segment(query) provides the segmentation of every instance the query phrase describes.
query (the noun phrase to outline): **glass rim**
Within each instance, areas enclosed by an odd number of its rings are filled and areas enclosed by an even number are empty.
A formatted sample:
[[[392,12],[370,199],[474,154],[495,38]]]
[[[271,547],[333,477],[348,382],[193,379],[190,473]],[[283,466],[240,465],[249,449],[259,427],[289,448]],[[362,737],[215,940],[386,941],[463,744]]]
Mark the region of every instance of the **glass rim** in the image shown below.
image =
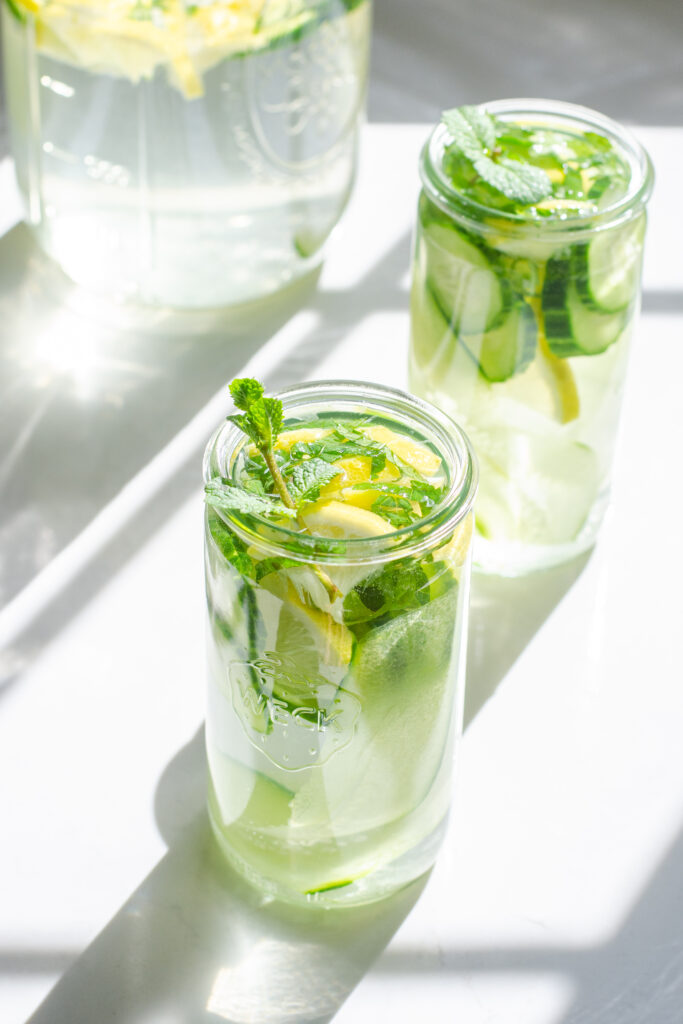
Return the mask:
[[[477,107],[495,115],[529,115],[547,119],[551,123],[583,124],[585,130],[597,130],[606,135],[626,159],[631,169],[631,179],[626,193],[611,205],[588,215],[573,214],[560,218],[530,219],[523,214],[506,212],[470,199],[453,187],[441,169],[448,131],[441,122],[433,128],[422,149],[419,164],[422,185],[429,197],[447,214],[460,217],[477,230],[482,229],[482,217],[493,216],[502,230],[511,233],[561,236],[565,233],[574,239],[578,233],[595,231],[629,219],[641,210],[650,198],[654,182],[654,171],[649,154],[629,129],[603,114],[588,107],[557,100],[534,98],[513,98],[480,103]]]
[[[412,524],[379,536],[340,539],[307,535],[259,516],[223,511],[218,512],[221,518],[246,545],[257,545],[269,556],[290,558],[303,564],[354,565],[370,562],[379,564],[405,557],[413,557],[434,549],[444,543],[472,509],[478,482],[478,465],[471,442],[462,429],[444,413],[419,398],[401,390],[378,384],[347,380],[322,380],[299,384],[274,392],[271,396],[282,400],[286,423],[288,412],[304,410],[308,406],[335,412],[334,398],[349,405],[368,406],[367,411],[404,423],[422,424],[427,428],[426,441],[436,447],[450,477],[448,490],[436,507],[428,515]],[[231,472],[240,453],[249,440],[238,427],[226,420],[216,430],[208,442],[203,458],[203,479],[205,484],[215,477],[214,467]],[[293,542],[299,546],[298,550],[290,549]]]

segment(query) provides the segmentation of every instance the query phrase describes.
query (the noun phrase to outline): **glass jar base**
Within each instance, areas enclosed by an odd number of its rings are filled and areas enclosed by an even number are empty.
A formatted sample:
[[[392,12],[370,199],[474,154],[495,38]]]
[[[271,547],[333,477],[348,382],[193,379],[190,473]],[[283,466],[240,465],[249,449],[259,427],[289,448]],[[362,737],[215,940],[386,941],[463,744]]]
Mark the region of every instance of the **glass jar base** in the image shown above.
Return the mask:
[[[480,574],[513,578],[548,569],[571,561],[590,550],[594,546],[608,510],[609,495],[605,494],[594,506],[580,533],[569,542],[545,545],[506,540],[492,540],[477,534],[474,541],[473,570]]]
[[[278,298],[308,279],[313,279],[319,274],[324,258],[324,248],[310,257],[300,257],[295,264],[273,268],[271,272],[250,270],[246,263],[231,276],[225,252],[216,253],[213,258],[183,262],[177,260],[174,266],[158,267],[152,276],[142,273],[131,276],[120,272],[127,264],[118,262],[107,269],[88,259],[89,246],[79,243],[76,232],[71,232],[69,245],[61,244],[64,230],[57,239],[37,225],[27,223],[35,241],[45,255],[74,284],[92,294],[126,306],[157,309],[161,308],[188,311],[228,309]],[[201,267],[201,271],[188,272],[190,266]]]
[[[247,881],[267,897],[293,905],[326,908],[341,908],[365,905],[387,898],[427,873],[433,866],[447,829],[448,819],[447,814],[436,827],[414,847],[398,856],[393,860],[347,884],[306,892],[290,887],[283,881],[266,877],[254,868],[228,841],[219,822],[215,819],[209,802],[209,817],[213,832],[220,850],[230,865]]]

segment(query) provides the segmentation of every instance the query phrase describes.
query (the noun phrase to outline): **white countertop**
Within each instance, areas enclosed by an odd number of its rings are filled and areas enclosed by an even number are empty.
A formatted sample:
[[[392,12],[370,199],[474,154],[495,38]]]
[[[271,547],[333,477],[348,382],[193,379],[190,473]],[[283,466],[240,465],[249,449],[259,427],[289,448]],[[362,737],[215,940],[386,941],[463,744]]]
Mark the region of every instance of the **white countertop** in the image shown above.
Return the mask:
[[[200,460],[206,438],[227,410],[225,382],[246,366],[272,388],[305,378],[341,376],[405,385],[409,243],[417,186],[416,159],[426,126],[369,126],[355,198],[332,244],[318,292],[286,297],[266,316],[148,315],[144,324],[76,292],[38,256],[17,218],[8,162],[0,168],[0,424],[0,589],[5,606],[0,621],[0,1022],[47,1024],[277,1024],[459,1022],[466,1024],[680,1024],[683,1002],[683,683],[678,632],[683,615],[680,451],[683,311],[679,161],[683,128],[636,129],[653,156],[658,176],[646,255],[643,313],[631,363],[610,518],[591,557],[521,581],[474,580],[465,730],[450,837],[428,882],[374,907],[325,914],[258,905],[258,897],[216,862],[206,835],[201,724],[204,704]]]

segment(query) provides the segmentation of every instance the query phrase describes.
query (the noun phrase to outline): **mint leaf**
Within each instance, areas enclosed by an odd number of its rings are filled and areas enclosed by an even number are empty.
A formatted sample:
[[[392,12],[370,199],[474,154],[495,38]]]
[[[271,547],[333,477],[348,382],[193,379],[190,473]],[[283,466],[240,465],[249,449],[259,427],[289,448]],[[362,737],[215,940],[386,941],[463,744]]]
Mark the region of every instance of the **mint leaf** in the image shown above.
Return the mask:
[[[257,400],[263,396],[264,390],[261,384],[255,380],[250,378],[234,379],[229,387],[230,393],[236,407],[244,411],[248,411],[253,402]]]
[[[252,578],[254,574],[254,562],[247,553],[246,547],[229,529],[215,509],[209,508],[208,523],[211,536],[223,556],[242,576]]]
[[[258,430],[251,420],[249,416],[242,414],[236,414],[227,417],[228,421],[233,423],[246,434],[255,445],[258,445],[260,435]]]
[[[283,424],[283,411],[281,401],[271,398],[261,397],[251,403],[247,415],[251,425],[256,431],[258,438],[255,442],[260,449],[271,449],[276,441]]]
[[[296,516],[296,512],[273,498],[252,493],[225,483],[218,478],[209,482],[205,487],[205,500],[207,504],[219,510],[233,511],[262,516],[273,515],[292,518]]]
[[[256,582],[260,582],[264,578],[271,573],[280,571],[286,568],[293,568],[300,567],[301,563],[295,560],[284,557],[268,557],[255,562],[255,576]]]
[[[530,205],[540,201],[552,194],[552,182],[544,170],[520,159],[513,160],[503,155],[497,143],[507,130],[505,123],[499,122],[480,108],[465,106],[446,111],[442,115],[442,120],[452,139],[451,147],[459,151],[469,160],[481,180],[510,200],[523,205]]]
[[[552,193],[552,183],[547,173],[542,169],[523,162],[502,157],[496,162],[483,154],[472,161],[475,169],[483,180],[502,193],[509,199],[524,205],[530,205],[541,201]]]
[[[463,106],[460,110],[461,115],[464,119],[484,149],[494,149],[496,142],[496,127],[494,119],[486,111],[479,107],[473,106]]]
[[[454,145],[473,161],[479,156],[484,154],[485,149],[493,148],[495,141],[495,132],[491,118],[485,115],[490,123],[485,129],[482,125],[473,124],[472,111],[476,108],[468,107],[462,107],[447,111],[442,114],[442,121],[452,138]]]
[[[372,455],[371,464],[371,478],[375,478],[385,469],[386,463],[386,452],[383,451]]]
[[[297,504],[304,500],[316,496],[321,486],[327,484],[338,475],[341,471],[322,459],[316,457],[295,464],[287,480],[288,491]]]
[[[417,517],[414,511],[410,500],[397,493],[383,493],[372,504],[371,511],[385,519],[392,525],[398,529],[412,524]]]
[[[390,564],[371,574],[353,588],[344,599],[344,622],[351,627],[374,620],[395,615],[401,612],[418,608],[429,601],[429,578],[419,563],[402,560]]]

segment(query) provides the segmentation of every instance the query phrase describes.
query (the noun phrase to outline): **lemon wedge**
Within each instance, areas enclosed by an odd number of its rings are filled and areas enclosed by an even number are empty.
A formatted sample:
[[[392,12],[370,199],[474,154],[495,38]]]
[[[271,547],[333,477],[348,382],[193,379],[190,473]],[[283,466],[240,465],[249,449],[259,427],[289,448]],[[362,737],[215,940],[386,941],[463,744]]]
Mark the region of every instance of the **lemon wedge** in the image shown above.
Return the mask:
[[[339,475],[327,484],[321,488],[319,497],[324,500],[333,499],[339,499],[348,504],[370,510],[375,501],[381,496],[381,491],[371,488],[355,490],[354,485],[361,483],[367,483],[371,481],[372,459],[368,456],[354,456],[344,459],[340,459],[334,463],[334,467],[339,470]],[[387,464],[382,471],[377,474],[374,479],[379,482],[386,482],[400,478],[400,471],[391,464]]]
[[[291,582],[288,588],[287,603],[294,614],[307,630],[323,663],[328,666],[347,667],[351,660],[354,646],[354,637],[348,627],[336,620],[328,613],[303,602]]]
[[[335,500],[320,500],[307,507],[301,516],[307,529],[318,536],[343,539],[359,539],[385,535],[393,532],[391,525],[381,517],[369,510]]]
[[[297,443],[309,444],[320,440],[329,435],[330,431],[328,428],[299,428],[285,431],[283,431],[278,437],[275,445],[275,449],[287,452]]]
[[[459,577],[459,572],[466,560],[472,539],[474,524],[474,517],[471,512],[456,529],[450,540],[435,553],[435,558],[444,561],[452,571],[457,580]]]
[[[537,371],[540,378],[544,378],[553,407],[553,417],[563,424],[576,420],[580,413],[580,401],[577,387],[573,372],[566,359],[559,358],[551,351],[541,327],[543,320],[540,314],[540,299],[534,298],[528,300],[535,312],[539,326],[538,335],[538,346],[543,360],[538,361]]]
[[[381,425],[365,427],[366,435],[373,440],[386,446],[401,460],[423,476],[432,476],[438,472],[441,467],[441,460],[439,456],[425,445],[410,438],[398,434],[386,427]]]

